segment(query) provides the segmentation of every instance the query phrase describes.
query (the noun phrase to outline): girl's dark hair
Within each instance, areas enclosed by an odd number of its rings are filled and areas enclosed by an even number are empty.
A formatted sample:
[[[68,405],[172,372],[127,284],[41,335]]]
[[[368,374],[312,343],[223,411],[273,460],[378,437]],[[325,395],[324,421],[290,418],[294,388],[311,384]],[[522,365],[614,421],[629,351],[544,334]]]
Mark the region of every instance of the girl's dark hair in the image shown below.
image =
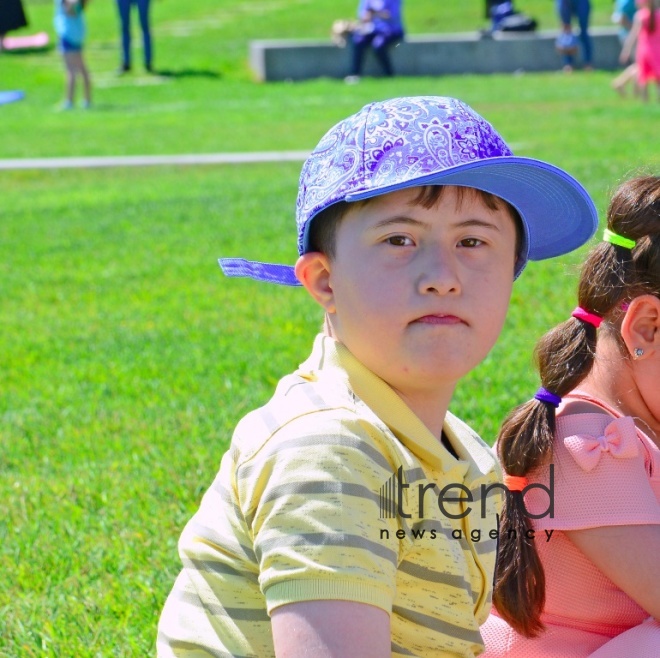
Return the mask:
[[[656,0],[649,0],[648,6],[650,11],[649,22],[649,32],[654,33],[656,26],[656,14],[657,4]]]
[[[605,242],[598,244],[589,254],[582,268],[578,288],[579,307],[604,318],[599,331],[615,335],[624,349],[619,331],[625,303],[642,294],[652,294],[660,299],[660,176],[643,176],[626,181],[616,191],[608,208],[607,226],[613,232],[637,242],[632,250]],[[532,540],[525,539],[524,531],[528,525],[521,492],[507,493],[500,525],[500,540],[493,601],[499,614],[518,632],[528,637],[534,637],[544,628],[540,618],[545,603],[545,582],[543,569]],[[535,354],[542,386],[562,398],[581,383],[592,369],[597,339],[596,329],[591,325],[571,317],[547,333],[537,344]],[[505,420],[498,435],[498,455],[506,475],[522,476],[550,461],[555,431],[555,408],[551,405],[534,399],[513,410]]]

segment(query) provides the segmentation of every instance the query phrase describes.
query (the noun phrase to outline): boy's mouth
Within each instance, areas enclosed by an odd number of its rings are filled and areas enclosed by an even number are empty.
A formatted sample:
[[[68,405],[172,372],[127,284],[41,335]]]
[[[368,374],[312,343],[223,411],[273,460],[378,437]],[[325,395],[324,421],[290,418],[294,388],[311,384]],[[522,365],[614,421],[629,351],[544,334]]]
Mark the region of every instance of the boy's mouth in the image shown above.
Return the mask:
[[[423,316],[415,320],[413,323],[419,323],[437,325],[454,325],[463,323],[462,319],[456,316],[448,314],[432,314]]]

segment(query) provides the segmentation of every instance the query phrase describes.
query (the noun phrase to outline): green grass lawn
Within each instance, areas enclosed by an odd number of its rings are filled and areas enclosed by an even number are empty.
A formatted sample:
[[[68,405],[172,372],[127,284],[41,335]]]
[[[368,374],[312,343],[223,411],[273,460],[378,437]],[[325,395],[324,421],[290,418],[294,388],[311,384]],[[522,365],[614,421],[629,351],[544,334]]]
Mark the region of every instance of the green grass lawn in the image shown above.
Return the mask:
[[[299,165],[292,163],[258,165],[0,172],[0,500],[0,657],[153,656],[157,617],[179,567],[175,541],[214,475],[237,419],[269,397],[278,378],[305,358],[320,323],[320,312],[302,291],[222,278],[215,258],[234,255],[292,263],[296,257],[293,214]],[[96,108],[91,111],[56,112],[63,82],[57,52],[0,56],[0,88],[24,88],[27,100],[0,108],[0,158],[311,149],[330,125],[373,99],[408,94],[441,94],[462,97],[493,122],[519,154],[549,160],[576,175],[593,195],[602,214],[615,182],[639,170],[658,172],[657,129],[660,105],[621,100],[609,89],[610,73],[366,80],[356,87],[329,80],[267,85],[252,83],[246,62],[246,40],[253,37],[324,36],[334,18],[352,15],[354,2],[265,1],[257,4],[202,0],[186,5],[154,1],[157,67],[174,74],[154,81],[138,72],[128,78],[114,78],[117,56],[113,2],[90,3],[88,56],[96,84]],[[461,384],[451,408],[491,441],[506,410],[530,396],[538,385],[530,358],[535,339],[574,308],[575,269],[583,250],[568,257],[530,265],[516,285],[504,335],[487,360]],[[421,0],[406,7],[409,30],[415,32],[472,30],[485,25],[479,1],[442,3]],[[50,28],[51,0],[27,2],[33,31]],[[551,28],[554,18],[549,0],[528,0],[523,8]],[[608,23],[610,2],[596,2],[595,22]]]
[[[247,59],[249,38],[309,37],[328,38],[333,19],[353,16],[357,0],[263,0],[257,3],[232,0],[199,0],[186,4],[157,0],[152,3],[156,69],[165,75],[147,77],[141,70],[139,30],[134,16],[135,72],[119,79],[114,73],[120,61],[114,0],[97,0],[89,3],[87,15],[89,37],[85,55],[93,78],[95,109],[90,112],[57,112],[63,96],[64,78],[60,57],[54,47],[45,52],[25,55],[4,54],[0,62],[0,89],[23,89],[26,100],[0,108],[2,120],[0,158],[100,154],[178,153],[269,149],[305,145],[313,146],[321,132],[360,104],[380,95],[411,93],[448,93],[445,79],[396,82],[392,87],[378,82],[353,89],[331,83],[253,85]],[[472,31],[489,24],[483,16],[483,0],[416,0],[406,3],[404,15],[409,33]],[[31,25],[19,33],[50,31],[53,43],[52,0],[27,0],[26,7]],[[544,29],[556,27],[553,0],[525,0],[524,10],[537,18]],[[594,25],[609,24],[610,0],[594,1]],[[504,83],[499,97],[505,107],[510,108],[510,92]],[[482,86],[477,80],[472,87],[478,91]]]

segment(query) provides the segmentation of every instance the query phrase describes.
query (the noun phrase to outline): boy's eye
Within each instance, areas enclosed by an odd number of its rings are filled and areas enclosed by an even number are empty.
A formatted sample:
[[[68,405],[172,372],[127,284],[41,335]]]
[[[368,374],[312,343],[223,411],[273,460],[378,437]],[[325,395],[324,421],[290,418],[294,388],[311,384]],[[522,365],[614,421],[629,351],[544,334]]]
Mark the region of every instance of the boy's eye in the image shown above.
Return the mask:
[[[459,245],[463,247],[471,248],[479,246],[482,244],[482,241],[476,238],[465,238],[459,242]]]
[[[402,235],[395,235],[387,238],[386,242],[394,246],[411,246],[414,244],[413,240],[409,237]]]

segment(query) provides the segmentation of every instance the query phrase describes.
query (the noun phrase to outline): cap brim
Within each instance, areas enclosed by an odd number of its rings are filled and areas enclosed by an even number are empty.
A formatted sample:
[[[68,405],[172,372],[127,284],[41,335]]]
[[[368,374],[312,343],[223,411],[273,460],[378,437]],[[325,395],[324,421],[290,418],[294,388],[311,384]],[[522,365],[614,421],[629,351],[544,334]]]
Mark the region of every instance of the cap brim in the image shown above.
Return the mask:
[[[592,237],[598,227],[598,215],[592,200],[582,185],[565,171],[548,163],[534,159],[512,156],[502,156],[455,166],[444,171],[412,179],[393,185],[377,187],[344,197],[346,202],[353,202],[412,187],[427,185],[453,185],[475,188],[496,195],[511,204],[520,214],[525,234],[515,269],[515,277],[519,275],[529,260],[541,260],[565,254],[579,247]],[[261,281],[291,286],[301,286],[292,266],[252,261],[239,258],[222,258],[219,263],[225,275],[232,277],[246,277]]]
[[[588,193],[580,183],[566,172],[548,163],[534,159],[512,156],[504,156],[460,165],[435,174],[428,175],[394,185],[375,188],[355,194],[346,195],[345,201],[352,202],[411,187],[426,185],[452,185],[472,187],[491,193],[505,200],[517,209],[523,221],[525,233],[523,244],[516,270],[516,277],[522,270],[527,260],[542,260],[570,252],[583,244],[592,237],[598,227],[598,217],[596,209]]]

